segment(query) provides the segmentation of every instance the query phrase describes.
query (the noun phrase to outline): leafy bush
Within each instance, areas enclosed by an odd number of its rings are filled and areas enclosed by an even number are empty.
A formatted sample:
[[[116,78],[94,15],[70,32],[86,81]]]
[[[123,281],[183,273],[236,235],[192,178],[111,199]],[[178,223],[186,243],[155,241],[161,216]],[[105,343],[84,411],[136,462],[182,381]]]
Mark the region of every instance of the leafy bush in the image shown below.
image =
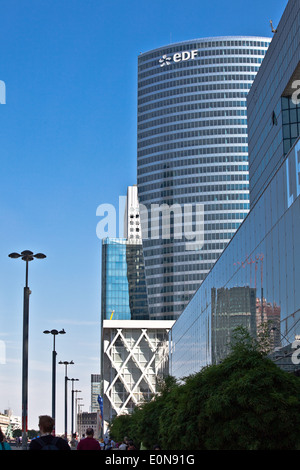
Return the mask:
[[[114,419],[110,432],[116,437],[121,428],[122,438],[129,434],[136,442],[141,443],[150,450],[159,441],[162,448],[168,450],[278,450],[299,449],[298,429],[300,429],[300,382],[299,378],[278,368],[267,356],[268,349],[266,339],[255,340],[244,329],[237,329],[232,342],[231,352],[220,364],[208,366],[197,373],[183,379],[180,383],[174,377],[167,377],[158,394],[153,400],[136,408],[131,416],[119,416]]]

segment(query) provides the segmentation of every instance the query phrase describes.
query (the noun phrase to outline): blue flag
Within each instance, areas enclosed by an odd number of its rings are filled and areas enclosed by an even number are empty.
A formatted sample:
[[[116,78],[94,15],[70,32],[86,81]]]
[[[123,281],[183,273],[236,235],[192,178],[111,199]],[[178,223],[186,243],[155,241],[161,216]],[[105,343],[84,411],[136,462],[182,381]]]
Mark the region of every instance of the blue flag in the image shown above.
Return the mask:
[[[101,413],[101,428],[103,425],[103,399],[100,394],[99,396],[98,394],[98,401]]]

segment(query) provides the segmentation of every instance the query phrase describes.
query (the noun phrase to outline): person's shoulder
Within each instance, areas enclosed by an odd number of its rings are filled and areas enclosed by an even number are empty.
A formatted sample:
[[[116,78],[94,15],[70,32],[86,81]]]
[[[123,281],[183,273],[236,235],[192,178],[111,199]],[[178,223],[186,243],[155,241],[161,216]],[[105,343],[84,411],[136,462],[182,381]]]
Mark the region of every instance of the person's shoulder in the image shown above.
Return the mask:
[[[41,436],[36,438],[32,439],[29,445],[29,450],[33,450],[41,448],[40,447],[40,443],[42,440]]]
[[[31,450],[38,450],[42,449],[43,445],[55,445],[60,450],[71,450],[69,445],[67,441],[64,439],[58,436],[53,436],[47,435],[49,436],[43,436],[32,440],[29,446],[30,451]]]
[[[54,439],[56,440],[57,444],[57,446],[63,450],[65,449],[66,450],[71,450],[71,449],[67,441],[63,438],[58,436],[57,438],[57,435]]]
[[[94,442],[94,446],[101,449],[100,443],[97,439],[93,438]]]
[[[82,439],[78,442],[77,449],[79,449],[83,447],[85,442],[85,438]]]

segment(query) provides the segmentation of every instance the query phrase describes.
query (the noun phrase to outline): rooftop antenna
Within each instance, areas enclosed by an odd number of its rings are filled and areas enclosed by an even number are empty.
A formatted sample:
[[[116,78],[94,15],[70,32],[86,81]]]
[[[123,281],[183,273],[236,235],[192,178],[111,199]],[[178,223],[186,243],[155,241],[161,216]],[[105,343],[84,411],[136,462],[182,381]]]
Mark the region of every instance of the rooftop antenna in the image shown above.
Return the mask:
[[[270,20],[271,29],[273,33],[276,33],[277,31],[277,29],[274,29],[272,20]]]

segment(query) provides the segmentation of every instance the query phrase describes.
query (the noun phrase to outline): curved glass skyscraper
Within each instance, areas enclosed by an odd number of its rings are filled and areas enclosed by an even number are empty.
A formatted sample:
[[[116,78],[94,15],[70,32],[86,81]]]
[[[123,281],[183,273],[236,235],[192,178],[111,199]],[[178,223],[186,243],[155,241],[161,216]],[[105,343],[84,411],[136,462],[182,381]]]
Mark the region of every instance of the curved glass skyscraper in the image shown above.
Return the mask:
[[[193,40],[182,43],[173,44],[141,54],[138,59],[138,147],[137,174],[138,194],[143,221],[142,232],[150,319],[172,320],[179,316],[247,214],[249,209],[246,97],[270,42],[270,38],[252,37],[220,37]]]

